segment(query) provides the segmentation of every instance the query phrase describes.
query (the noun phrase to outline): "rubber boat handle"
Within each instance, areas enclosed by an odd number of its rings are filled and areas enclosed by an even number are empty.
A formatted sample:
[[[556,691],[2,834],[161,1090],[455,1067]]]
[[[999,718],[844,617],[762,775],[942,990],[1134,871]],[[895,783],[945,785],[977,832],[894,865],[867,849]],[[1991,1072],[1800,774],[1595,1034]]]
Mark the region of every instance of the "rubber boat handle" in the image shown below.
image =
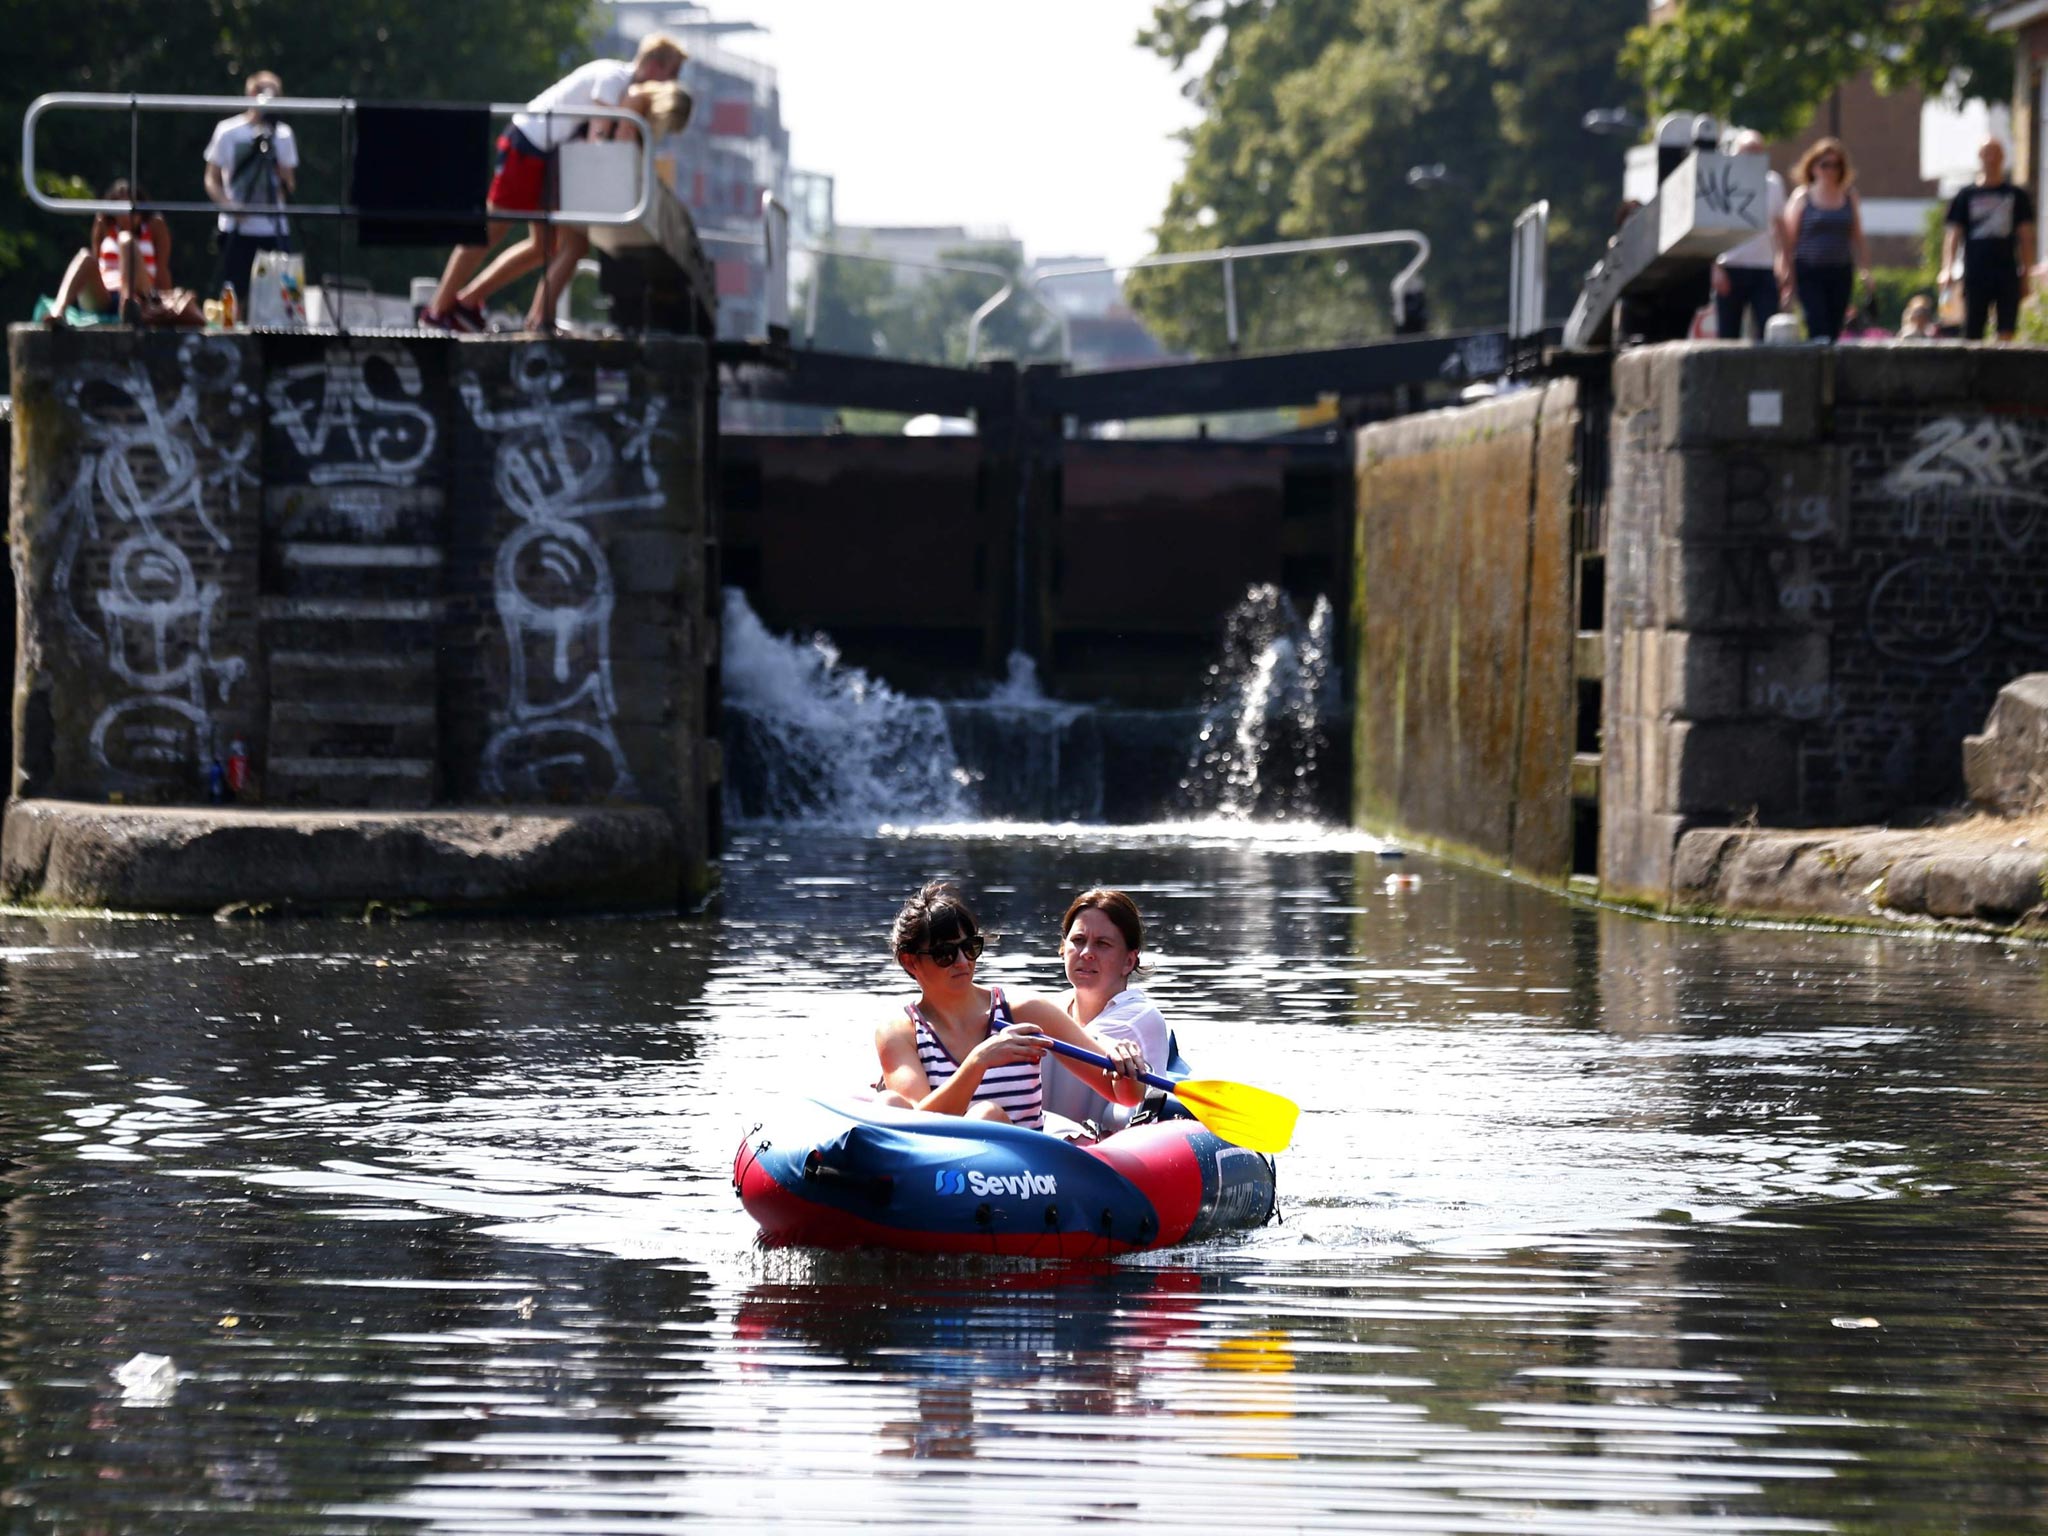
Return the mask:
[[[1114,1064],[1108,1056],[1063,1042],[1048,1036],[1043,1042],[1047,1048],[1058,1054],[1088,1063],[1106,1072],[1114,1073]],[[1138,1074],[1140,1080],[1152,1086],[1171,1092],[1179,1086],[1175,1080],[1149,1071]]]

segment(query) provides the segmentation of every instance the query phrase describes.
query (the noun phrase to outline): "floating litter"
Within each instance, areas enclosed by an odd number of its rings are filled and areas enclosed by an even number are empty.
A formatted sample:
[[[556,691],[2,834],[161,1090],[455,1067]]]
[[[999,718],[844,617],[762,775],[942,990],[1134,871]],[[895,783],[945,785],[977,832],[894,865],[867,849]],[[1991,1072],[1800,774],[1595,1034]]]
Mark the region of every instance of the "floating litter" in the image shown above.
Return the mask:
[[[1881,1328],[1882,1324],[1878,1319],[1868,1316],[1861,1317],[1838,1317],[1831,1319],[1832,1327],[1857,1330]]]
[[[1387,876],[1383,888],[1390,894],[1410,891],[1418,888],[1421,883],[1419,877],[1411,874],[1395,874]]]
[[[152,1406],[166,1404],[174,1398],[180,1374],[172,1357],[144,1352],[135,1355],[112,1372],[113,1379],[122,1389],[123,1403],[136,1406]]]
[[[1406,857],[1405,850],[1397,846],[1382,846],[1377,851],[1377,857],[1383,859],[1401,859]]]

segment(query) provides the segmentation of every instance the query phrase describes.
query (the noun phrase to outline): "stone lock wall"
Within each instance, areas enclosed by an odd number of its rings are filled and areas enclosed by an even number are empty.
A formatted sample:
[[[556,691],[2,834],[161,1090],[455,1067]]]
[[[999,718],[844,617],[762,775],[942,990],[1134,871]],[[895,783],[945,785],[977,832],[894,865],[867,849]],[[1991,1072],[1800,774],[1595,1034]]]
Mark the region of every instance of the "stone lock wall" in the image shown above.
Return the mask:
[[[1600,847],[1603,890],[1666,905],[1676,839],[1687,827],[1755,819],[1767,825],[1804,826],[1890,821],[1962,799],[1962,739],[1979,729],[2002,684],[2048,665],[2048,357],[2035,349],[1899,344],[1782,348],[1675,345],[1625,353],[1614,364],[1613,472],[1607,536],[1606,674]]]
[[[163,804],[205,803],[211,766],[242,742],[254,774],[249,799],[289,807],[647,804],[671,813],[691,887],[705,876],[714,824],[715,745],[706,738],[717,654],[702,441],[707,360],[703,343],[679,337],[597,342],[20,329],[10,333],[14,404],[11,544],[21,611],[14,709],[16,797]]]
[[[1367,427],[1356,438],[1357,534],[1352,631],[1355,649],[1354,818],[1364,824],[1462,852],[1561,884],[1572,873],[1571,781],[1573,750],[1573,458],[1577,435],[1577,386],[1563,379],[1486,404],[1429,413]]]

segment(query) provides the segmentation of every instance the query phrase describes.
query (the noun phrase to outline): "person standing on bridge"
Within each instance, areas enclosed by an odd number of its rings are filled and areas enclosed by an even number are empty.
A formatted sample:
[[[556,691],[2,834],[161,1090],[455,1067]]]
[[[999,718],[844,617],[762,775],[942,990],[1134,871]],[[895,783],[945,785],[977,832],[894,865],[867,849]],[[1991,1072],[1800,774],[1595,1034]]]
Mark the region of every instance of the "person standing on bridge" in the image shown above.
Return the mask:
[[[1782,275],[1785,270],[1783,216],[1787,200],[1784,182],[1777,172],[1766,168],[1766,222],[1763,231],[1717,258],[1711,276],[1717,335],[1724,340],[1741,340],[1745,313],[1754,315],[1757,336],[1761,339],[1767,321],[1779,311]],[[1768,154],[1764,137],[1752,130],[1742,130],[1732,145],[1734,154]]]
[[[601,59],[582,66],[533,98],[498,140],[496,168],[485,201],[492,216],[485,244],[454,248],[432,301],[420,312],[421,324],[446,331],[479,332],[486,328],[481,306],[494,291],[552,260],[558,241],[552,226],[536,218],[529,226],[529,239],[512,246],[479,273],[490,250],[513,229],[509,215],[551,212],[556,207],[557,149],[577,135],[612,138],[616,121],[579,116],[577,108],[588,106],[618,107],[635,84],[675,81],[688,57],[680,42],[659,31],[642,39],[631,62]]]
[[[2034,258],[2035,208],[2029,192],[2007,179],[2005,147],[1995,138],[1987,138],[1979,148],[1980,177],[1956,194],[1946,214],[1941,272],[1943,283],[1961,282],[1964,305],[1963,337],[1981,341],[1994,309],[1999,340],[2014,339],[2020,305],[2026,296]]]
[[[1801,186],[1789,198],[1784,215],[1784,243],[1790,255],[1791,284],[1805,317],[1809,339],[1835,342],[1842,332],[1856,289],[1869,286],[1870,256],[1860,216],[1860,201],[1853,188],[1855,174],[1848,152],[1839,139],[1825,136],[1808,149],[1794,172]]]
[[[210,200],[221,206],[281,210],[287,196],[294,192],[299,155],[291,126],[270,118],[265,109],[270,98],[284,94],[280,76],[265,69],[247,77],[244,94],[255,101],[246,113],[217,123],[205,152],[204,186]],[[246,314],[251,270],[257,252],[289,250],[289,225],[281,211],[222,212],[218,218],[220,260],[214,288],[231,286]]]

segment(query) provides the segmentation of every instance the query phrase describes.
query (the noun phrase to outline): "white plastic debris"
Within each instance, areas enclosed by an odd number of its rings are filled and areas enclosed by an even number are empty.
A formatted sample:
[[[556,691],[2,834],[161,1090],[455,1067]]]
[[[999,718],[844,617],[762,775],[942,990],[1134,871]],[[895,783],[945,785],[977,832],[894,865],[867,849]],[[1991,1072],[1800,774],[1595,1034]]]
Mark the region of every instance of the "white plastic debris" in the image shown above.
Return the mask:
[[[173,1359],[168,1356],[144,1352],[135,1355],[112,1372],[113,1379],[122,1389],[123,1403],[136,1406],[161,1405],[170,1402],[175,1394],[180,1374]]]

